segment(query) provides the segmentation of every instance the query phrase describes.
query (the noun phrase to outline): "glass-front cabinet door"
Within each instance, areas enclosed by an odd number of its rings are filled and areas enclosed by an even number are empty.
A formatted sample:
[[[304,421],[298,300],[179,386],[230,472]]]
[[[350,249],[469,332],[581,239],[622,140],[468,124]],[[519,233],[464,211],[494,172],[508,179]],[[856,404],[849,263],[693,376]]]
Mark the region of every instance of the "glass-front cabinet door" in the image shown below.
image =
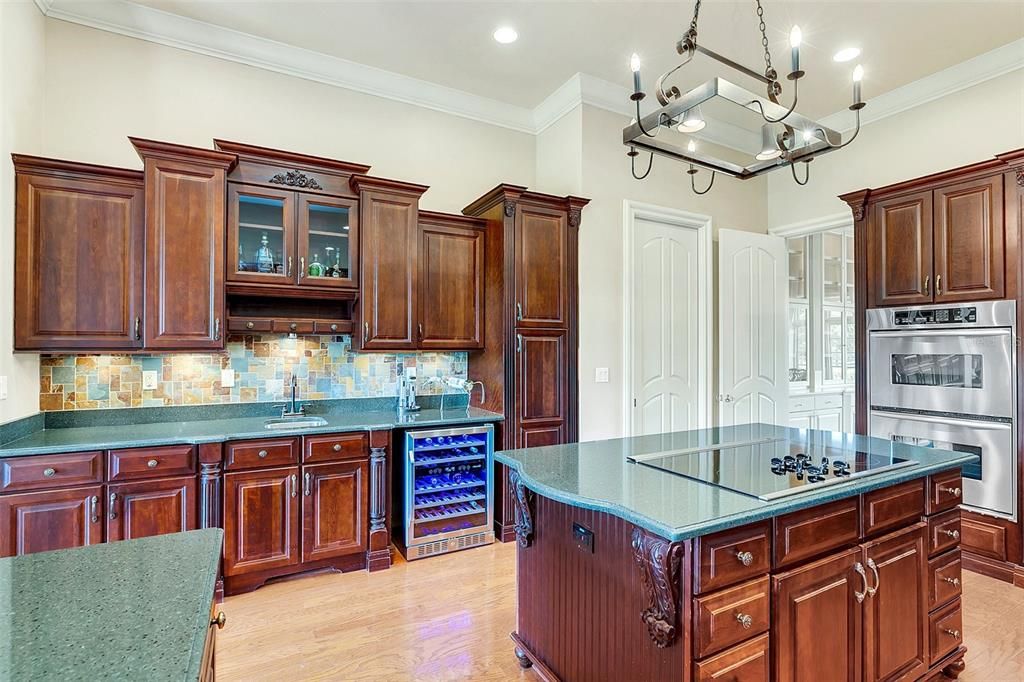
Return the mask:
[[[294,202],[296,193],[265,188],[229,185],[228,281],[270,284],[290,284],[294,279],[295,211]]]
[[[298,198],[298,248],[299,254],[298,284],[306,286],[353,288],[358,280],[357,264],[358,260],[357,202],[350,200],[309,195],[299,193]]]

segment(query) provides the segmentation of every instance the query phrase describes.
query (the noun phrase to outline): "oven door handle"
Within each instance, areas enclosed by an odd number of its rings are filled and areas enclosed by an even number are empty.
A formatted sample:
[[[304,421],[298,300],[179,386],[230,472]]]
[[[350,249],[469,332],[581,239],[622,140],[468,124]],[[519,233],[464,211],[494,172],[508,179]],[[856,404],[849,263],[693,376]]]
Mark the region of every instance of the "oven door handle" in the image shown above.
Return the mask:
[[[971,337],[1004,336],[1008,337],[1012,334],[1010,328],[983,328],[979,329],[971,328],[941,329],[921,328],[896,331],[886,330],[871,330],[870,335],[881,335],[887,338],[897,338],[929,336],[964,336]]]
[[[923,422],[967,428],[990,428],[994,430],[1012,430],[1012,424],[1004,422],[997,422],[985,420],[964,420],[948,417],[934,417],[926,415],[897,413],[880,410],[871,410],[871,415],[889,419]]]

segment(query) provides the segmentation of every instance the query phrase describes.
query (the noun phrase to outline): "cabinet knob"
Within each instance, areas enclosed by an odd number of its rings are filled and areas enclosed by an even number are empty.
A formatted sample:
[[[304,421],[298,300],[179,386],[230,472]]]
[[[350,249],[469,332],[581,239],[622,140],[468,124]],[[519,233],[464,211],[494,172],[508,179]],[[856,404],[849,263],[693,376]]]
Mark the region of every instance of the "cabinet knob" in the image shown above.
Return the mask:
[[[943,633],[951,637],[955,640],[959,641],[960,637],[960,630],[944,628]]]
[[[56,469],[54,468],[46,468],[43,472],[44,477],[53,477],[56,473]]]
[[[960,580],[955,577],[945,577],[941,578],[946,582],[954,586],[960,586]]]
[[[268,452],[267,450],[263,449],[257,453],[259,458],[263,459],[267,457],[269,453]]]
[[[955,498],[960,498],[962,492],[959,487],[940,487],[939,492],[948,494]]]
[[[737,622],[745,629],[751,629],[753,622],[751,615],[741,613],[737,613],[736,618]]]
[[[225,613],[221,611],[217,614],[216,618],[211,620],[211,625],[216,625],[218,629],[223,629],[226,623],[226,617]]]
[[[251,330],[252,329],[255,327],[254,322],[250,321],[245,324],[246,328]]]
[[[942,532],[951,538],[955,540],[959,540],[960,536],[960,532],[957,530],[943,530]]]
[[[294,323],[294,322],[289,325],[289,329],[293,331],[297,329],[297,323]]]
[[[336,324],[331,324],[330,326],[330,330],[335,333],[338,329],[338,325]]]
[[[336,442],[333,446],[333,451],[336,452],[340,452],[342,448],[341,444],[337,443]]]
[[[159,461],[155,459],[151,459],[147,461],[147,467],[149,468],[153,468],[157,467]]]
[[[736,551],[736,557],[740,563],[744,566],[748,567],[752,565],[754,557],[752,553],[748,551]]]

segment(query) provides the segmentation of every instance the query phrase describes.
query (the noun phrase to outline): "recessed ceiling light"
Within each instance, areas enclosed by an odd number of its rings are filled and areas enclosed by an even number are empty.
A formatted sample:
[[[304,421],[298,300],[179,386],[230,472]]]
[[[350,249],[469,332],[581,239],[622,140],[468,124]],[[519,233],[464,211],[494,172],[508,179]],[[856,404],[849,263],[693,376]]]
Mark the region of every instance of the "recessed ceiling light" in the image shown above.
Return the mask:
[[[500,27],[494,31],[493,37],[496,41],[503,44],[507,44],[515,42],[518,37],[518,33],[514,28],[505,26],[507,27]]]
[[[852,60],[859,56],[861,52],[860,48],[852,47],[848,47],[840,50],[832,57],[835,62],[847,62]]]

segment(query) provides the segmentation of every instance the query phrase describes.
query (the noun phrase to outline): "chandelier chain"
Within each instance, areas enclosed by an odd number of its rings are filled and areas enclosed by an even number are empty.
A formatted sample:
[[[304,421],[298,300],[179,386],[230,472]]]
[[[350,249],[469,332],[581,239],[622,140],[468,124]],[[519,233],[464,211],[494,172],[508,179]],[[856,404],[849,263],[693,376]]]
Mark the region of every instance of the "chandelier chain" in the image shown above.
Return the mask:
[[[696,40],[697,32],[697,27],[701,5],[701,0],[696,0],[694,8],[694,13],[690,25],[689,32],[688,34],[691,40]]]
[[[771,80],[775,80],[774,71],[772,64],[769,48],[769,41],[766,32],[766,25],[764,19],[764,11],[760,0],[755,0],[757,8],[757,14],[759,21],[759,29],[762,36],[762,43],[764,50],[764,58],[766,66],[765,76]]]

